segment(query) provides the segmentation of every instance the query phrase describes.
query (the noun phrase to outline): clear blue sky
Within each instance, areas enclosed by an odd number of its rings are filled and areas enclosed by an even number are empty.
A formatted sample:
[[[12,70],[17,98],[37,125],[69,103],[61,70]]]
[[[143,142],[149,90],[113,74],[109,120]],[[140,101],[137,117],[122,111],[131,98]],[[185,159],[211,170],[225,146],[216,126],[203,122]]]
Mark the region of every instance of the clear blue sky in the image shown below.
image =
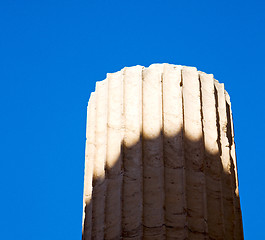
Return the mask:
[[[256,0],[248,1],[197,1],[166,1],[143,1],[47,0],[43,1],[37,0],[20,1],[16,0],[0,0],[0,7],[0,147],[0,187],[1,191],[0,204],[0,239],[40,240],[55,239],[70,240],[81,239],[81,225],[86,116],[86,107],[90,92],[94,90],[95,82],[104,79],[107,72],[116,72],[125,66],[140,65],[148,66],[153,63],[165,62],[184,65],[196,66],[199,70],[214,74],[216,79],[224,83],[231,97],[235,128],[241,199],[245,239],[265,239],[264,224],[264,206],[265,132],[264,128],[265,116],[264,110],[265,72],[265,2]]]

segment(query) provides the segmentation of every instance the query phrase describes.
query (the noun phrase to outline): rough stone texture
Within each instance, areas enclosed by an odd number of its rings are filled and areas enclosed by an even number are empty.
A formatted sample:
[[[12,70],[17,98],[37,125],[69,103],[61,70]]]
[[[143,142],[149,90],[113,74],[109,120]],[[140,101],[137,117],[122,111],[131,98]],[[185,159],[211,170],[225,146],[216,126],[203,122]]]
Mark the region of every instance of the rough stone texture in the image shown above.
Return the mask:
[[[97,82],[96,89],[96,113],[95,136],[95,142],[96,146],[94,164],[93,178],[92,204],[92,239],[103,239],[105,226],[104,227],[105,215],[105,200],[106,190],[105,171],[106,155],[107,133],[107,92],[108,94],[107,87],[107,81]]]
[[[166,235],[168,239],[184,239],[187,235],[187,230],[185,227],[187,215],[186,212],[185,185],[184,151],[183,146],[183,111],[182,107],[181,66],[168,65],[164,65],[163,82],[163,137],[163,145],[164,149],[163,153],[164,161],[164,175],[165,203],[164,201],[165,209],[165,217]]]
[[[84,187],[84,196],[83,201],[84,199],[83,208],[84,206],[83,213],[83,220],[84,224],[83,229],[83,233],[85,237],[85,239],[89,239],[91,238],[92,226],[92,187],[93,171],[94,167],[93,166],[94,162],[95,150],[95,116],[96,112],[95,99],[95,93],[92,93],[88,104],[87,113],[87,128],[86,139],[87,137],[86,143],[85,164]]]
[[[107,79],[96,84],[96,92],[92,93],[88,105],[87,129],[84,186],[83,231],[82,240],[97,239],[126,239],[130,240],[143,239],[243,239],[243,230],[238,187],[238,178],[230,97],[224,89],[224,85],[215,80],[212,74],[200,73],[196,68],[167,64],[154,64],[147,68],[141,66],[127,67],[118,72],[107,75]]]
[[[122,233],[123,239],[141,239],[142,237],[143,192],[143,179],[142,156],[142,143],[141,139],[142,129],[142,66],[134,66],[136,67],[124,68],[124,104],[123,102],[124,110],[124,127],[123,150],[123,193],[121,197],[122,199]]]
[[[122,154],[121,150],[122,142],[122,122],[123,84],[122,80],[123,75],[121,71],[116,73],[108,74],[108,103],[107,134],[107,142],[106,165],[105,169],[106,173],[106,186],[107,184],[105,199],[106,206],[105,207],[105,235],[104,239],[116,239],[119,237],[121,230],[121,191],[122,181],[121,164]]]

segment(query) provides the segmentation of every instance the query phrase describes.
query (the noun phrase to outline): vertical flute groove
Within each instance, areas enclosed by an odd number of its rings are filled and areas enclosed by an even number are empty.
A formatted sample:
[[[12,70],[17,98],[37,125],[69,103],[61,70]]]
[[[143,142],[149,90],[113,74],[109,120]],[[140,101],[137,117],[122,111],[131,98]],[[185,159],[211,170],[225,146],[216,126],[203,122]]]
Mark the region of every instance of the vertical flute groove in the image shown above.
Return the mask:
[[[189,233],[188,234],[188,239],[205,239],[208,235],[207,222],[205,190],[206,187],[204,169],[204,153],[202,129],[201,114],[200,85],[197,70],[196,68],[189,67],[185,67],[182,69],[183,81],[183,92],[184,114],[184,144],[186,171],[186,183],[187,205],[187,216]]]
[[[124,174],[123,180],[122,213],[122,239],[141,239],[142,235],[143,194],[142,184],[143,180],[142,171],[142,147],[141,136],[142,100],[141,94],[142,82],[142,66],[135,66],[137,67],[125,68],[124,73],[124,116],[125,128],[123,144],[124,148],[123,162]]]
[[[164,239],[165,235],[164,222],[164,174],[163,151],[163,143],[161,131],[162,131],[162,103],[161,82],[162,66],[160,65],[151,65],[148,69],[144,69],[143,74],[143,169],[144,193],[143,204],[144,209],[143,226],[144,234],[143,239]]]
[[[163,85],[163,147],[165,183],[165,215],[166,237],[168,239],[185,239],[187,236],[185,225],[186,225],[186,214],[185,193],[184,170],[183,132],[182,94],[181,87],[181,66],[177,66],[164,64]]]
[[[236,157],[235,149],[234,134],[234,129],[232,115],[230,98],[226,91],[225,92],[226,105],[227,113],[228,131],[227,131],[229,142],[230,155],[231,173],[232,182],[233,190],[232,194],[233,194],[234,211],[235,215],[234,222],[234,238],[235,240],[239,240],[243,239],[243,230],[242,217],[240,203],[239,197],[238,182],[237,168]]]
[[[104,239],[108,240],[117,239],[121,238],[121,199],[122,177],[121,165],[122,165],[122,115],[123,93],[123,75],[122,71],[116,73],[108,74],[107,78],[108,82],[108,104],[107,135],[107,142],[106,165],[106,182],[107,186],[106,190],[105,213],[105,235]]]
[[[207,214],[208,230],[210,239],[223,239],[223,222],[222,213],[221,190],[221,170],[220,154],[218,144],[218,136],[216,120],[217,119],[216,112],[216,107],[214,91],[214,82],[213,75],[211,74],[200,73],[200,77],[202,100],[202,117],[204,139],[205,157],[205,168],[206,182],[207,204]]]
[[[96,88],[96,123],[95,130],[96,134],[95,139],[96,146],[93,176],[92,212],[92,239],[104,239],[104,232],[105,208],[105,193],[106,189],[105,172],[106,155],[107,135],[107,93],[108,95],[107,86],[107,81],[106,80],[97,83]]]
[[[93,167],[95,155],[95,115],[96,111],[95,104],[95,93],[91,93],[91,94],[87,110],[87,122],[86,139],[85,162],[85,167],[84,186],[84,190],[83,217],[83,240],[90,240],[91,238],[92,222],[92,195],[93,187],[92,189],[93,171]]]

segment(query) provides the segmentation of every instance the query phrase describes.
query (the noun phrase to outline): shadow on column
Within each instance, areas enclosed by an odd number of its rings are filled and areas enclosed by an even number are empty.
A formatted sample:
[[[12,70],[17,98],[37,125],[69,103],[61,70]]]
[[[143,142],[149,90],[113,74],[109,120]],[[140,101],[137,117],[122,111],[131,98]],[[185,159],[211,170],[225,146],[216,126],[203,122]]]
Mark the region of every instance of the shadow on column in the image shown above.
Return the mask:
[[[230,169],[229,173],[223,169],[221,160],[222,152],[220,137],[220,128],[218,124],[218,140],[219,152],[215,155],[204,145],[203,136],[197,141],[188,140],[182,132],[170,138],[161,135],[153,139],[140,139],[135,145],[128,148],[121,146],[123,154],[116,159],[123,159],[119,177],[111,175],[111,169],[105,169],[105,179],[93,179],[93,186],[92,201],[86,204],[84,225],[82,237],[83,240],[94,239],[227,239],[243,239],[243,231],[239,197],[236,193],[236,172],[231,153],[231,147],[233,143],[230,121],[229,119],[226,133],[229,141],[230,159]],[[106,202],[107,195],[116,194],[120,192],[120,196],[114,210],[120,219],[107,219],[105,213],[111,212],[114,206],[109,206]],[[101,212],[102,216],[96,216],[94,211],[97,201],[105,201],[105,207]],[[133,161],[129,162],[124,160],[133,150],[136,145],[141,148],[141,152],[137,152]],[[152,155],[152,150],[157,148],[157,141],[163,145],[161,156]],[[105,219],[104,224],[98,228],[93,227],[98,217]],[[176,152],[174,143],[182,139],[183,146]],[[96,195],[98,191],[105,191],[105,199],[98,199]],[[145,163],[141,159],[147,159],[147,155],[153,159]],[[201,149],[199,154],[193,154],[194,149]],[[114,191],[109,191],[110,182]],[[153,199],[149,199],[151,193]],[[127,188],[123,189],[125,184]]]

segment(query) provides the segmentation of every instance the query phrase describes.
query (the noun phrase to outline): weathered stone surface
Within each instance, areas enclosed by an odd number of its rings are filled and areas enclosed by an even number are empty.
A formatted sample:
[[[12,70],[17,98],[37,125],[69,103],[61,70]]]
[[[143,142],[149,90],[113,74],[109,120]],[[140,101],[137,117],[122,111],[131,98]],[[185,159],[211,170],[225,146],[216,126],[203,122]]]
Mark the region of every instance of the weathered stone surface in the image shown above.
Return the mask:
[[[206,183],[207,205],[207,213],[208,231],[210,239],[224,239],[224,231],[222,211],[222,195],[221,191],[222,187],[221,182],[221,174],[222,170],[221,167],[220,150],[218,144],[218,131],[217,127],[216,104],[214,82],[213,75],[211,74],[200,73],[199,77],[201,85],[202,118],[204,139],[205,155],[205,169]]]
[[[207,227],[207,214],[206,191],[205,166],[202,123],[201,106],[201,100],[199,76],[196,68],[192,67],[185,67],[182,69],[183,85],[183,98],[184,120],[184,140],[186,175],[186,189],[187,211],[187,223],[189,231],[189,239],[191,232],[197,232],[206,235],[208,231]]]
[[[92,93],[90,97],[90,98],[87,109],[87,131],[86,136],[87,140],[86,140],[85,163],[84,186],[84,190],[83,217],[83,234],[85,235],[85,239],[89,239],[91,238],[92,226],[92,185],[94,164],[95,154],[95,118],[96,114],[95,97],[95,93]]]
[[[148,68],[143,70],[143,206],[144,204],[143,213],[143,227],[145,239],[163,239],[165,234],[164,223],[164,174],[163,151],[162,128],[162,79],[163,65],[154,64]]]
[[[107,121],[107,142],[106,165],[106,176],[105,217],[105,235],[104,239],[118,239],[121,234],[121,200],[122,174],[121,170],[122,158],[122,154],[121,150],[122,144],[122,129],[123,87],[123,75],[122,71],[116,73],[108,74],[107,78],[108,84],[108,106],[107,110],[108,114]]]
[[[224,89],[224,85],[215,80],[212,75],[197,71],[195,67],[186,67],[168,64],[154,64],[147,68],[141,66],[127,67],[116,73],[108,74],[106,80],[96,83],[96,92],[91,94],[88,107],[84,187],[83,239],[123,239],[127,240],[148,239],[243,239],[243,230],[238,187],[238,178],[230,97]]]
[[[162,94],[163,98],[163,148],[164,167],[165,195],[165,215],[166,237],[168,239],[184,239],[187,235],[187,229],[185,228],[187,215],[186,214],[185,185],[184,155],[183,140],[183,114],[182,107],[181,66],[179,66],[164,64],[163,81],[163,90]]]
[[[230,97],[229,96],[227,92],[225,92],[226,103],[227,109],[228,129],[228,134],[231,135],[230,143],[229,148],[230,146],[230,152],[231,164],[232,172],[231,170],[232,182],[236,188],[234,189],[233,190],[234,204],[235,218],[235,226],[234,237],[236,240],[241,239],[241,234],[243,231],[242,217],[240,204],[239,197],[238,182],[237,163],[235,149],[234,134],[234,130],[232,114]]]
[[[124,101],[123,104],[124,108],[124,128],[123,151],[123,172],[124,170],[123,181],[122,208],[122,239],[142,239],[142,233],[143,197],[143,179],[142,156],[142,142],[141,138],[142,130],[142,66],[134,66],[136,67],[124,68],[124,93],[123,97]]]
[[[224,239],[233,239],[234,235],[234,220],[235,216],[233,198],[233,190],[231,172],[230,154],[229,143],[227,135],[227,120],[226,103],[224,89],[224,85],[219,83],[215,80],[215,86],[217,97],[217,104],[219,128],[219,137],[221,152],[220,158],[221,156],[222,171],[221,175],[222,189],[222,195],[224,226]]]
[[[106,80],[97,83],[96,88],[96,116],[95,137],[95,141],[96,145],[94,166],[93,177],[93,182],[92,205],[92,239],[103,239],[104,237],[105,208],[105,194],[106,190],[105,173],[106,154],[107,134],[107,92],[107,81]]]

